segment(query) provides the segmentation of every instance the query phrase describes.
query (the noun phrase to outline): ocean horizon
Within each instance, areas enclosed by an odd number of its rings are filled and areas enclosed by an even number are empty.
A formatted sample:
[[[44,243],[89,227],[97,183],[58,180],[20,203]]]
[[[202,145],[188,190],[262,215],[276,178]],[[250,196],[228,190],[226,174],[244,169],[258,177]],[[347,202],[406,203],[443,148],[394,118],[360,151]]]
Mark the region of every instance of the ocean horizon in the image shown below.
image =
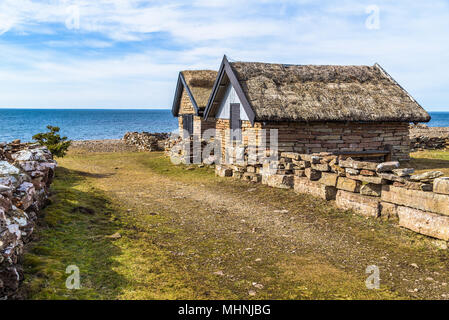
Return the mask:
[[[90,140],[119,139],[123,137],[126,132],[132,131],[143,132],[172,132],[178,128],[177,118],[173,117],[170,109],[20,109],[0,109],[0,142],[6,142],[18,139],[25,141],[32,141],[32,136],[40,132],[45,132],[47,124],[60,127],[62,136],[66,136],[71,140]],[[449,112],[429,112],[432,119],[427,125],[433,127],[449,127]]]

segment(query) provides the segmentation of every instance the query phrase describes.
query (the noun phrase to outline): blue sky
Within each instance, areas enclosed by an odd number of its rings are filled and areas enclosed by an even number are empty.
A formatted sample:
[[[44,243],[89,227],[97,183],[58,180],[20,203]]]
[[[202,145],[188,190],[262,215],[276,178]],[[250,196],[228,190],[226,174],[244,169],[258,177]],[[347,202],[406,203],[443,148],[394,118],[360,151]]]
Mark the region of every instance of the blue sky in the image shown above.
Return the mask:
[[[170,108],[179,70],[203,68],[217,69],[224,53],[232,60],[275,62],[298,64],[320,64],[371,65],[378,62],[429,111],[449,111],[449,1],[437,0],[433,1],[375,0],[368,1],[274,0],[197,0],[191,1],[85,0],[34,1],[30,0],[0,0],[0,107],[77,108]]]

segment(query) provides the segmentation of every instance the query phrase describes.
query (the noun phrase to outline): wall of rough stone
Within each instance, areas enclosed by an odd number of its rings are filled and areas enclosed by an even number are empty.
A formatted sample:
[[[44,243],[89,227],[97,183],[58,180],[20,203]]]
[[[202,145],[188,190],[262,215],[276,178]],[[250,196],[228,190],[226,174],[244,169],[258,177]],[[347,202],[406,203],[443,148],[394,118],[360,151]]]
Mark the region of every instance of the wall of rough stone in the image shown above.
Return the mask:
[[[410,144],[408,123],[318,123],[301,123],[293,122],[289,123],[285,122],[281,123],[256,123],[252,127],[249,121],[242,121],[242,145],[247,146],[253,141],[257,142],[261,137],[262,131],[264,128],[267,135],[271,129],[278,129],[278,146],[279,152],[315,153],[324,152],[353,151],[378,150],[387,150],[390,146],[392,149],[392,159],[402,161],[410,160]],[[229,120],[219,119],[216,122],[217,135],[221,137],[223,155],[230,138],[229,129]],[[269,137],[267,137],[267,143],[269,143]]]
[[[425,125],[420,124],[410,126],[410,134],[411,150],[413,151],[432,150],[445,149],[449,148],[449,127],[429,127]]]
[[[123,136],[123,141],[128,145],[135,146],[138,150],[143,151],[164,151],[166,142],[169,137],[169,133],[156,133],[140,132],[142,133],[136,132],[128,132]]]
[[[422,234],[447,241],[449,241],[449,178],[443,176],[442,172],[434,171],[421,174],[414,174],[414,168],[400,168],[400,164],[396,161],[379,163],[368,161],[360,161],[333,155],[329,153],[307,154],[293,153],[282,153],[279,161],[274,161],[253,165],[217,165],[215,169],[217,175],[224,177],[232,177],[255,183],[262,183],[272,187],[287,189],[294,189],[295,192],[309,194],[327,200],[334,200],[336,206],[345,210],[350,209],[363,216],[385,219],[397,223],[401,226]]]
[[[14,298],[20,283],[23,279],[23,274],[21,262],[24,246],[31,238],[40,209],[45,205],[49,194],[49,189],[54,177],[54,171],[57,165],[48,149],[37,145],[22,144],[18,140],[10,144],[0,143],[0,299]]]

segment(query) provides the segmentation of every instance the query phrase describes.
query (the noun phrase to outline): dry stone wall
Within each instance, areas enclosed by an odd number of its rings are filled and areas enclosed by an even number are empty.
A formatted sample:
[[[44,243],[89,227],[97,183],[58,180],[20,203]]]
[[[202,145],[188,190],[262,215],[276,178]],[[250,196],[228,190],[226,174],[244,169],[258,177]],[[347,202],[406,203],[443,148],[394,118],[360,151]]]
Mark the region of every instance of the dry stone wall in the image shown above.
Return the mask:
[[[334,200],[337,207],[347,210],[352,210],[360,215],[398,222],[400,226],[431,237],[449,241],[449,177],[442,177],[444,173],[437,171],[427,172],[423,174],[415,174],[413,168],[400,168],[400,163],[396,161],[384,162],[362,161],[335,155],[329,153],[305,154],[286,152],[280,155],[279,161],[266,162],[262,164],[250,165],[246,163],[241,165],[217,165],[215,169],[216,174],[222,177],[232,177],[255,183],[259,182],[275,188],[292,189],[298,193],[307,194],[327,200]]]
[[[143,151],[164,151],[166,143],[169,137],[169,133],[156,133],[140,132],[142,133],[136,132],[128,132],[124,135],[123,140],[126,144],[137,147],[138,150]]]
[[[429,150],[444,149],[449,148],[449,127],[429,127],[425,125],[419,124],[410,126],[410,133],[411,151],[419,151],[429,149]]]
[[[54,171],[57,165],[48,149],[38,145],[22,144],[18,140],[10,144],[0,143],[0,299],[7,299],[15,296],[20,283],[24,279],[21,264],[21,257],[23,253],[24,244],[30,241],[40,209],[45,205],[49,194],[49,189],[54,177]]]

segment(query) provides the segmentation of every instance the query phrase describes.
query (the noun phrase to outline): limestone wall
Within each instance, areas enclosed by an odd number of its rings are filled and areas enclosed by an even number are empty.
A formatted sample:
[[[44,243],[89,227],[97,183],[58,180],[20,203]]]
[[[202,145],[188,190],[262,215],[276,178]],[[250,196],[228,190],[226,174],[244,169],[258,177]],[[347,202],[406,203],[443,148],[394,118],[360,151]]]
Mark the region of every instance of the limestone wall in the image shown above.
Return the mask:
[[[425,125],[419,124],[421,125],[414,125],[410,126],[410,134],[411,150],[414,151],[427,150],[425,149],[431,150],[444,149],[449,148],[449,127],[429,127]]]
[[[30,240],[39,211],[46,203],[49,193],[49,189],[54,177],[54,170],[57,165],[47,148],[36,145],[22,144],[18,141],[10,144],[0,143],[0,150],[0,300],[14,297],[20,283],[24,279],[20,260],[23,253],[24,244]]]
[[[142,133],[136,132],[128,132],[124,135],[123,140],[126,144],[131,145],[137,147],[138,150],[143,151],[165,151],[165,145],[169,137],[169,133],[156,133],[140,132]]]
[[[442,177],[444,173],[436,171],[419,174],[414,174],[414,168],[400,168],[400,163],[395,161],[379,163],[370,161],[357,161],[351,158],[347,159],[327,153],[311,154],[289,153],[282,153],[279,160],[256,165],[217,165],[215,170],[217,175],[224,177],[232,177],[255,183],[260,182],[269,186],[278,188],[291,189],[298,193],[305,193],[327,200],[334,200],[337,207],[352,210],[361,215],[369,217],[385,219],[397,223],[401,226],[428,236],[449,241],[449,178]]]

